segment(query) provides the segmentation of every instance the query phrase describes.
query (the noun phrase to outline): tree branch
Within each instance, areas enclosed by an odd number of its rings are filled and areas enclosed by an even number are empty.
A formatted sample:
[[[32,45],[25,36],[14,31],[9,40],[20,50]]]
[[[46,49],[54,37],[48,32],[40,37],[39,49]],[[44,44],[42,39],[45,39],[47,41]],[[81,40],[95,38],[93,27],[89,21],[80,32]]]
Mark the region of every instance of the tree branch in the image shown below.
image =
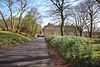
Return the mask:
[[[59,10],[61,8],[55,3],[53,2],[55,1],[51,0],[52,3],[58,7]]]

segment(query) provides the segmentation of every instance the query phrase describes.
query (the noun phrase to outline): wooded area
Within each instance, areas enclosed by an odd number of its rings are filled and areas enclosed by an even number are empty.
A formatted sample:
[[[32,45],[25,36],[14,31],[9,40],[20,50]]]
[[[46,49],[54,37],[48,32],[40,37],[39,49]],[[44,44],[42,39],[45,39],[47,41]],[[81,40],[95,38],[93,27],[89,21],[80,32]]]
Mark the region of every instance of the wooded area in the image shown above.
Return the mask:
[[[41,30],[41,26],[38,21],[39,19],[40,21],[40,17],[41,17],[38,11],[36,10],[38,9],[33,6],[35,4],[34,3],[33,1],[33,5],[31,3],[32,6],[29,6],[31,1],[29,0],[0,0],[0,8],[1,6],[0,13],[1,18],[0,21],[0,28],[5,31],[9,31],[19,33],[23,32],[28,34],[30,36],[35,36],[35,35],[38,31],[38,34]],[[26,16],[25,14],[26,12]]]
[[[75,28],[80,32],[80,36],[82,36],[83,31],[86,30],[86,32],[88,32],[90,38],[92,38],[92,35],[94,31],[97,27],[97,24],[100,23],[99,16],[100,18],[100,1],[98,0],[86,0],[82,1],[75,5],[72,5],[76,2],[80,0],[50,0],[48,1],[48,0],[44,2],[49,2],[48,8],[46,13],[45,14],[54,19],[58,21],[55,22],[59,23],[61,27],[60,32],[61,30],[61,36],[64,36],[64,27],[66,24],[69,25],[74,24],[72,25],[76,26]],[[41,16],[42,17],[38,11],[38,8],[34,6],[34,1],[28,0],[0,0],[0,5],[1,3],[0,8],[1,6],[0,13],[1,18],[0,20],[0,24],[3,24],[1,25],[0,25],[0,29],[1,27],[3,31],[4,30],[20,33],[20,32],[24,32],[30,35],[30,36],[34,36],[36,33],[37,32],[41,32],[41,28],[42,28],[40,24],[39,20],[41,20]],[[99,30],[98,32],[100,32]]]
[[[50,0],[52,4],[52,8],[53,7],[56,9],[52,9],[48,10],[52,12],[49,12],[49,15],[53,17],[57,16],[56,17],[56,19],[59,19],[57,20],[62,19],[59,21],[61,25],[61,35],[64,36],[64,27],[66,24],[70,24],[70,25],[72,24],[77,27],[75,28],[80,32],[80,36],[82,36],[83,31],[86,30],[88,33],[90,38],[92,38],[92,37],[94,30],[95,29],[97,28],[97,24],[100,23],[100,17],[99,19],[100,15],[100,3],[99,3],[100,1],[99,0],[95,1],[97,0],[86,0],[82,1],[76,5],[74,5],[72,4],[76,2],[76,0],[74,2],[74,0],[72,1],[68,0],[70,1],[66,0]],[[99,30],[98,32],[100,32]],[[60,17],[62,18],[59,18]]]

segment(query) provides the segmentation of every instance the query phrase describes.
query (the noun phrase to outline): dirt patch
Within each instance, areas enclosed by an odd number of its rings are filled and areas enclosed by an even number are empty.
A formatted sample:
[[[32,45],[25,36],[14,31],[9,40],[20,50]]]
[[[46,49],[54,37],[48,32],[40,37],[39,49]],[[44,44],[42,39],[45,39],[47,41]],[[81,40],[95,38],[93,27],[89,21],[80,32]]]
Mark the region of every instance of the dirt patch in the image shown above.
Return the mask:
[[[53,65],[56,67],[70,67],[72,66],[68,66],[70,65],[62,58],[61,57],[59,53],[58,54],[58,50],[57,52],[46,40],[46,46],[47,44],[49,54],[51,57],[53,61]]]

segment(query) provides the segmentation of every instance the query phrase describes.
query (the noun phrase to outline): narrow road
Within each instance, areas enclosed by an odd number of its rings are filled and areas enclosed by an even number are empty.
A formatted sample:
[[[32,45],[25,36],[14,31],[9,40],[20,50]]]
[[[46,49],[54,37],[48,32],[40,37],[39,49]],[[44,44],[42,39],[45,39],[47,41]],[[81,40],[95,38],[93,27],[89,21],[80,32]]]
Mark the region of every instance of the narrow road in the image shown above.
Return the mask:
[[[44,38],[38,38],[38,39],[28,42],[16,47],[5,52],[0,54],[0,67],[52,67],[51,64],[51,59],[48,53],[47,48],[45,43]]]

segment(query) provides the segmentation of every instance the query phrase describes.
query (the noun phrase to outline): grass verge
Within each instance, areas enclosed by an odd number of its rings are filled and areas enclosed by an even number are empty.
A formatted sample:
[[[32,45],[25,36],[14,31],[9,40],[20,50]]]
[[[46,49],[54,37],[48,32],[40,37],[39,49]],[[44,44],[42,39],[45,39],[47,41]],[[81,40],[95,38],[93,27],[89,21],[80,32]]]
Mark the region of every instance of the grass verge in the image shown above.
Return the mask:
[[[99,51],[100,47],[99,48],[100,44],[100,43],[95,40],[91,38],[81,37],[74,37],[76,38],[72,37],[68,37],[64,36],[65,37],[57,36],[50,36],[46,38],[47,42],[48,40],[49,42],[55,50],[56,48],[59,53],[60,53],[61,57],[62,57],[66,60],[68,61],[66,62],[70,62],[73,67],[99,67],[100,66],[99,62],[100,64],[100,49]],[[94,47],[91,47],[95,49],[94,50],[91,56],[87,56],[91,50],[88,51],[89,48],[90,50],[91,46],[89,47],[87,46],[91,45]],[[92,44],[89,44],[90,41]],[[72,60],[69,60],[70,57]],[[74,49],[75,46],[75,51]],[[69,48],[69,52],[68,50]],[[72,59],[73,58],[75,59]]]
[[[10,48],[21,44],[26,42],[29,41],[33,40],[34,38],[31,37],[31,38],[21,35],[22,34],[13,33],[6,31],[0,31],[0,53],[2,51]]]
[[[83,37],[76,37],[82,40],[90,41],[91,42],[94,49],[94,51],[91,59],[96,62],[100,63],[100,40],[99,42],[100,39],[91,38]],[[99,65],[100,65],[100,64],[99,63]]]

